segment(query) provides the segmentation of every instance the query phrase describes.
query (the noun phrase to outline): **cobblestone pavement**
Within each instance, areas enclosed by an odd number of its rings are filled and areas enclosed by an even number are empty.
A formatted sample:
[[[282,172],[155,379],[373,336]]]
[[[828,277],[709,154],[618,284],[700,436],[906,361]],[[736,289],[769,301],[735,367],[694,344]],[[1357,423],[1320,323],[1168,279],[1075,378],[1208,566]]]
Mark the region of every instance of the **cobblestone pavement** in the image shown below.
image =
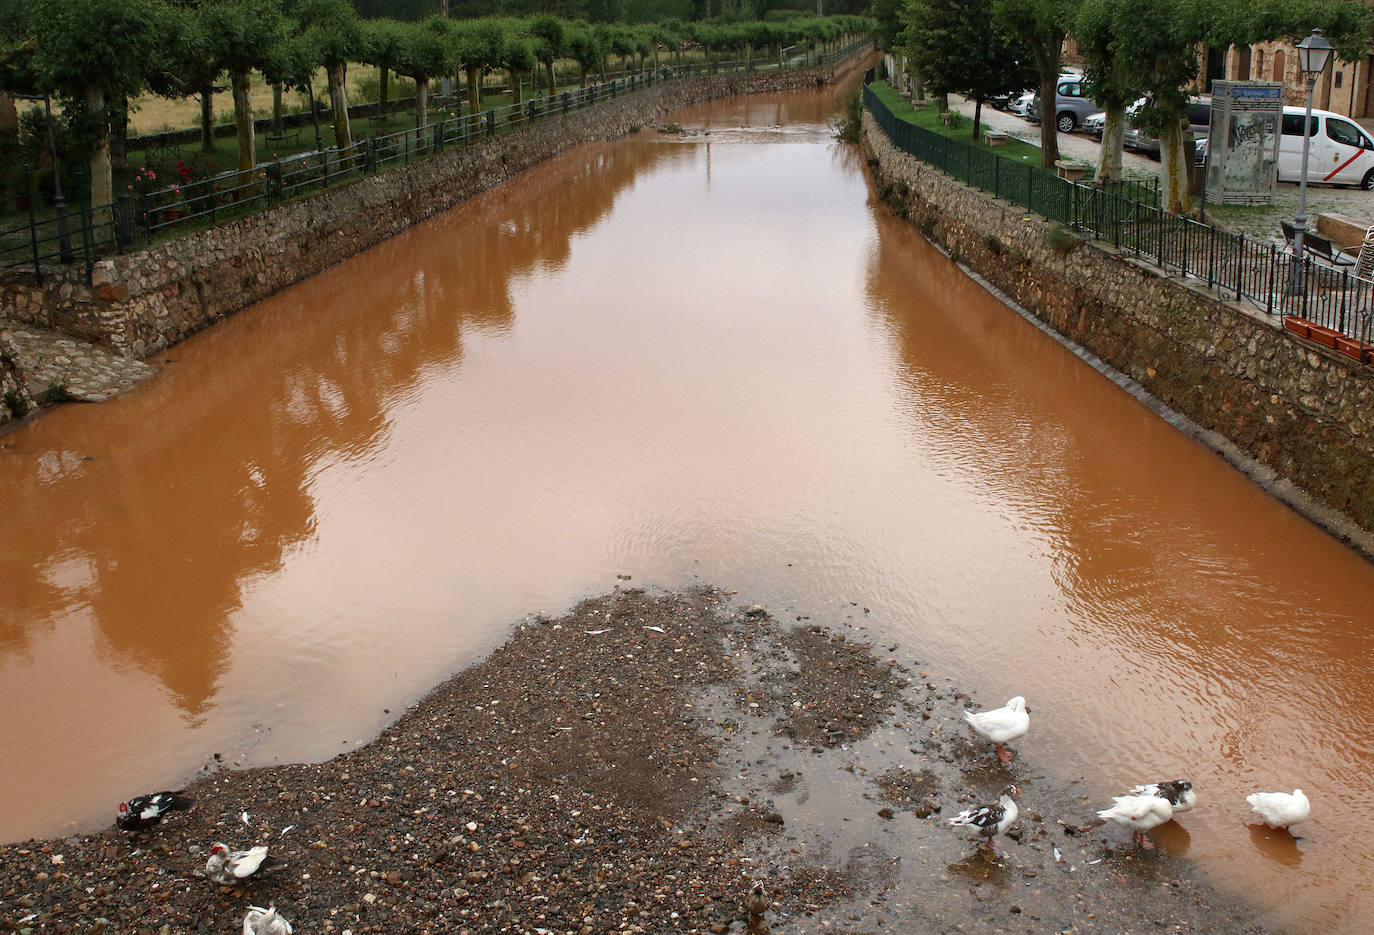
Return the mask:
[[[75,401],[100,402],[125,391],[156,372],[151,365],[125,357],[101,347],[83,342],[57,332],[0,319],[0,342],[11,346],[30,393],[37,400],[42,400],[49,390],[64,389],[67,398]]]
[[[1283,243],[1283,238],[1279,226],[1280,221],[1291,221],[1296,214],[1300,189],[1296,183],[1279,183],[1272,205],[1263,206],[1208,206],[1208,211],[1218,223],[1230,230],[1259,239]],[[1374,191],[1323,185],[1309,185],[1307,193],[1307,213],[1311,230],[1315,229],[1317,216],[1323,213],[1344,214],[1367,226],[1374,225]],[[1014,114],[1007,113],[985,106],[982,112],[982,123],[1035,145],[1039,144],[1039,127]],[[1096,165],[1099,157],[1099,142],[1084,134],[1059,134],[1061,154]],[[1123,155],[1123,173],[1131,178],[1158,178],[1161,170],[1158,161],[1126,151]],[[971,118],[974,111],[973,102],[958,95],[950,95],[950,106]]]

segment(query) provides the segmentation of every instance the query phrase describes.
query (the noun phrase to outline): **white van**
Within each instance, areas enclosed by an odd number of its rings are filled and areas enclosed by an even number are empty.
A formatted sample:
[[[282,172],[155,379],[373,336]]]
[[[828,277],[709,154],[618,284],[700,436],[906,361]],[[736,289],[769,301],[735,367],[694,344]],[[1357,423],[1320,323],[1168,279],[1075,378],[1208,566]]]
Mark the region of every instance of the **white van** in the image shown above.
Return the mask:
[[[1310,127],[1308,182],[1353,185],[1374,191],[1374,142],[1369,133],[1349,118],[1329,111],[1313,110]],[[1284,106],[1279,150],[1278,179],[1284,182],[1298,182],[1301,170],[1304,107]]]

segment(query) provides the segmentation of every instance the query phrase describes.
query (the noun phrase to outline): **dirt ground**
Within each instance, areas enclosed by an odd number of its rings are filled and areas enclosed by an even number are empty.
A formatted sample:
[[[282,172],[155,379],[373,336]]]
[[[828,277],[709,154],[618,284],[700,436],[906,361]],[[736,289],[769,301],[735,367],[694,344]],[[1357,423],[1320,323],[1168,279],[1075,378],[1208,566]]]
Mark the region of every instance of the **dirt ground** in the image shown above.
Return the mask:
[[[862,627],[838,621],[781,620],[711,589],[654,595],[625,586],[555,619],[530,618],[486,661],[454,677],[408,710],[373,743],[323,764],[218,771],[187,786],[195,805],[142,834],[117,831],[0,847],[0,932],[238,933],[247,906],[275,904],[300,932],[570,933],[744,931],[744,897],[754,880],[763,882],[772,932],[1080,932],[1259,933],[1256,913],[1211,889],[1190,863],[1168,854],[1169,826],[1159,830],[1160,850],[1137,851],[1123,828],[1092,826],[1095,804],[1024,755],[1005,768],[962,724],[961,711],[975,701],[893,647],[869,645]],[[992,858],[945,820],[965,807],[992,800],[1010,780],[1021,788],[1022,818]],[[263,842],[282,863],[237,888],[222,888],[204,879],[205,856],[216,839],[238,849]],[[111,806],[135,791],[111,790]]]

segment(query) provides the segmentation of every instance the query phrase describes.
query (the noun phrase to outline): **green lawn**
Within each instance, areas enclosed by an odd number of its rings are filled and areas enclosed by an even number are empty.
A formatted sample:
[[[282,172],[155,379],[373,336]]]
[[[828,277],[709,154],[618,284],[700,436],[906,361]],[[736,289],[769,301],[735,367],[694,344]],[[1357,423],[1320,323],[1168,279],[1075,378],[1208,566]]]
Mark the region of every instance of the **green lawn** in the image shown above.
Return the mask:
[[[1004,146],[993,148],[984,143],[981,131],[976,141],[973,137],[973,123],[971,119],[955,113],[952,124],[943,123],[933,101],[920,108],[915,108],[894,89],[885,82],[876,81],[869,85],[871,91],[888,106],[897,118],[930,131],[985,150],[995,151],[998,155],[1011,160],[1028,162],[1039,167],[1041,156],[1041,148],[1009,136]],[[983,124],[981,129],[986,129],[987,125]]]

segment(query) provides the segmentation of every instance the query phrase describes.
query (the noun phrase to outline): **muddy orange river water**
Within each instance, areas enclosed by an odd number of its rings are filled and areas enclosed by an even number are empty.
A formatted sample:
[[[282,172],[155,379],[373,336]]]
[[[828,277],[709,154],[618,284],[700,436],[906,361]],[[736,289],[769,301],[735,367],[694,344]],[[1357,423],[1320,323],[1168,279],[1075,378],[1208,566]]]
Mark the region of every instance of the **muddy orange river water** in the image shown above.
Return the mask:
[[[367,741],[408,702],[496,645],[525,613],[559,611],[631,574],[635,585],[719,584],[747,599],[824,620],[855,619],[992,705],[1023,693],[1035,713],[1022,756],[1077,779],[1100,804],[1132,783],[1181,776],[1194,780],[1201,802],[1165,843],[1257,899],[1272,921],[1313,933],[1361,931],[1374,906],[1365,875],[1374,751],[1374,568],[1180,433],[992,297],[875,201],[859,151],[831,141],[832,96],[818,92],[721,102],[675,115],[685,136],[645,130],[617,143],[585,146],[155,356],[161,374],[107,405],[67,405],[0,438],[0,750],[0,837],[10,840],[105,825],[122,797],[183,783],[207,765],[319,760]],[[1251,829],[1244,794],[1297,786],[1311,796],[1313,813],[1300,841]]]

